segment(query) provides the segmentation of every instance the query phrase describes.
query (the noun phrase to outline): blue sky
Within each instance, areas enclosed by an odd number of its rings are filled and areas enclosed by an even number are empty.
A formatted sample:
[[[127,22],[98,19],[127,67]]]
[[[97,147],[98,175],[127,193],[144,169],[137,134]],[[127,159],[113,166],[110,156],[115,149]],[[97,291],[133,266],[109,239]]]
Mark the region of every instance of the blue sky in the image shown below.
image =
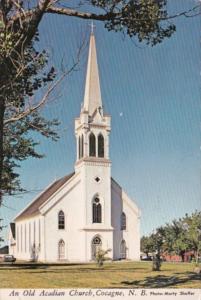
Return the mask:
[[[200,18],[182,18],[174,19],[178,30],[171,38],[152,48],[130,40],[117,33],[107,32],[102,23],[97,22],[95,31],[101,86],[102,97],[105,111],[112,115],[112,129],[110,139],[110,157],[112,161],[112,175],[122,186],[131,198],[135,200],[142,212],[141,225],[141,234],[147,234],[157,227],[196,209],[201,209],[200,188],[200,115],[201,108],[200,97],[200,74],[201,68],[200,45]],[[83,100],[87,55],[87,47],[83,52],[78,70],[65,79],[56,93],[58,99],[47,106],[44,112],[50,118],[56,117],[61,120],[60,132],[61,137],[58,143],[52,143],[39,136],[35,137],[40,141],[39,151],[47,155],[43,160],[30,159],[22,163],[20,172],[23,185],[27,190],[39,192],[55,179],[69,173],[73,170],[76,155],[75,151],[74,120],[80,113],[80,107]],[[90,32],[89,21],[80,20],[75,18],[48,15],[44,19],[40,27],[41,38],[40,47],[48,50],[51,55],[51,61],[59,70],[62,59],[65,65],[71,66],[77,48],[84,36]],[[8,197],[4,204],[10,208],[2,207],[0,213],[4,219],[4,223],[8,224],[16,214],[36,196],[37,192],[32,192],[20,197]],[[171,12],[181,11],[196,4],[195,0],[170,0],[168,6]]]

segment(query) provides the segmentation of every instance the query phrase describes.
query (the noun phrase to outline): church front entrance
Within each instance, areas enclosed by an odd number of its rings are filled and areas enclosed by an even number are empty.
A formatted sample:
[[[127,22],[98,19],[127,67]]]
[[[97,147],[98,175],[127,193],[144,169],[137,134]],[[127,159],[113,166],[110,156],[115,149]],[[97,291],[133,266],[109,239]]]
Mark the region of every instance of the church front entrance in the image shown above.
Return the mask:
[[[101,249],[102,245],[102,242],[100,237],[98,236],[96,236],[92,241],[92,247],[91,245],[92,251],[92,260],[96,260],[96,255],[99,249]]]

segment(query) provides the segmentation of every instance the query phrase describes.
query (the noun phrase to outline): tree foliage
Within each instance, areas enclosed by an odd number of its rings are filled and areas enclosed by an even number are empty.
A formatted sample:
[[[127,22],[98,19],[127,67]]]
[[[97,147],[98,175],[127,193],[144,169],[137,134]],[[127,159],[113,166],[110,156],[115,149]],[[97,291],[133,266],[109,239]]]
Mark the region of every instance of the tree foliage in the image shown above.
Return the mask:
[[[99,248],[96,253],[96,260],[98,267],[102,267],[103,265],[106,260],[110,260],[112,259],[106,256],[111,250],[111,249],[104,250],[100,248]]]
[[[193,251],[195,257],[196,263],[198,263],[198,259],[201,254],[201,211],[196,211],[190,215],[187,214],[182,218],[178,220],[174,220],[170,223],[163,226],[159,228],[153,233],[146,237],[144,235],[141,240],[141,251],[148,254],[149,253],[162,255],[163,254],[168,254],[170,255],[175,254],[180,255],[183,262],[184,258],[184,254],[189,251]]]
[[[30,132],[38,132],[47,137],[57,140],[58,136],[54,129],[58,124],[58,120],[47,120],[43,115],[40,110],[34,108],[38,105],[37,96],[37,91],[46,86],[55,79],[56,74],[53,67],[48,68],[48,56],[46,52],[47,51],[37,52],[34,47],[32,42],[24,52],[23,59],[17,74],[14,68],[10,70],[8,75],[9,81],[1,90],[5,101],[4,126],[4,131],[3,150],[4,156],[2,178],[2,190],[6,193],[10,194],[20,190],[22,190],[19,178],[19,173],[15,170],[19,166],[19,162],[31,157],[37,158],[41,158],[44,156],[36,151],[36,146],[39,144],[34,139],[33,135],[30,135]]]

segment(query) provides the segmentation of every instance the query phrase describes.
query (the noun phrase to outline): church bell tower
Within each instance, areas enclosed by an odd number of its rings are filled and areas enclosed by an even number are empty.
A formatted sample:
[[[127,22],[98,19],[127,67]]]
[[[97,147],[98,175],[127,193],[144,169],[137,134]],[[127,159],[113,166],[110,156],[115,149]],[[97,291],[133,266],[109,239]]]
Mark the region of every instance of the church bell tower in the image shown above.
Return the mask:
[[[89,239],[98,234],[99,238],[102,239],[101,243],[105,243],[104,249],[112,248],[112,233],[113,229],[111,226],[111,162],[109,158],[109,138],[111,127],[111,116],[105,113],[103,109],[101,94],[97,59],[95,38],[93,30],[91,31],[90,38],[88,58],[84,97],[84,101],[80,113],[80,117],[75,120],[75,133],[77,144],[77,157],[75,165],[75,173],[80,172],[81,180],[81,196],[83,200],[85,212],[84,223],[84,230],[90,235]]]

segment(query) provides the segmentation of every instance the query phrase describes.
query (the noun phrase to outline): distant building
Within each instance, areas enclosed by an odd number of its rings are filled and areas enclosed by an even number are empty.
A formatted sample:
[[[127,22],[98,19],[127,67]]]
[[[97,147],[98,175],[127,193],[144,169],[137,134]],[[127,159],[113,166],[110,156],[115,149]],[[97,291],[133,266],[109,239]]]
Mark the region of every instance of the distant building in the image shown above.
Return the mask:
[[[17,259],[28,260],[38,260],[46,262],[54,262],[64,260],[72,262],[88,262],[94,260],[98,249],[111,249],[108,255],[114,260],[125,259],[140,260],[140,212],[135,202],[130,199],[120,186],[111,176],[111,162],[109,156],[109,139],[111,127],[111,116],[104,112],[102,102],[96,53],[95,38],[92,31],[90,38],[89,52],[85,87],[84,102],[80,113],[80,117],[75,120],[75,134],[77,142],[77,157],[74,172],[54,182],[17,216],[11,225],[9,254],[14,254]]]

